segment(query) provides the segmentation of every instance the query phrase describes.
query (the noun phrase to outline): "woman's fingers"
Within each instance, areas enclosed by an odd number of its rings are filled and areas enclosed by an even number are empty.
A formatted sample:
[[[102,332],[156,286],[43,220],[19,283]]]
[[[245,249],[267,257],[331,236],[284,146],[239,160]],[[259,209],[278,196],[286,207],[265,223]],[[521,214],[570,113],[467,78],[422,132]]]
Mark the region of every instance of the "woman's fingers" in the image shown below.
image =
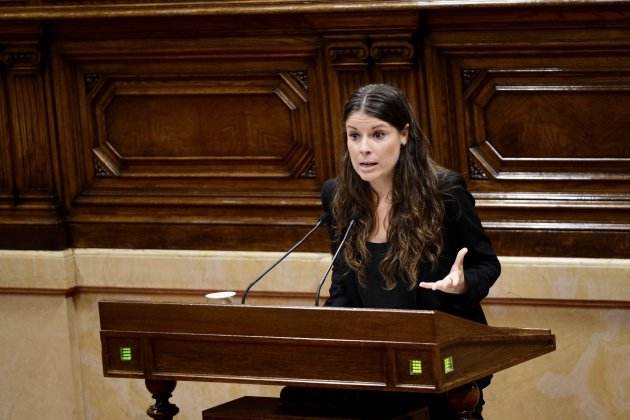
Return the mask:
[[[451,269],[451,272],[457,269],[463,271],[464,262],[464,258],[469,249],[466,248],[461,248],[458,253]]]
[[[458,253],[453,264],[450,272],[447,276],[440,280],[435,282],[420,282],[419,287],[435,291],[438,290],[446,293],[457,294],[462,294],[467,290],[464,274],[464,258],[467,252],[467,248],[462,248]]]

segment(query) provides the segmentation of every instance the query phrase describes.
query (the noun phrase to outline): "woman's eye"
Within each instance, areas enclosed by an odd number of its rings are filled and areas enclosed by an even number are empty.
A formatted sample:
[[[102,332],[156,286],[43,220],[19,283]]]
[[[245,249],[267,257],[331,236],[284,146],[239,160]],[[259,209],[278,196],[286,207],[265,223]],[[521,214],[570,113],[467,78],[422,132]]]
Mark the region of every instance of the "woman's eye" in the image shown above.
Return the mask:
[[[348,139],[355,141],[359,139],[361,137],[356,133],[349,133],[348,135]]]
[[[373,137],[378,140],[381,140],[385,138],[386,137],[386,133],[382,131],[376,131],[375,133],[374,131]]]

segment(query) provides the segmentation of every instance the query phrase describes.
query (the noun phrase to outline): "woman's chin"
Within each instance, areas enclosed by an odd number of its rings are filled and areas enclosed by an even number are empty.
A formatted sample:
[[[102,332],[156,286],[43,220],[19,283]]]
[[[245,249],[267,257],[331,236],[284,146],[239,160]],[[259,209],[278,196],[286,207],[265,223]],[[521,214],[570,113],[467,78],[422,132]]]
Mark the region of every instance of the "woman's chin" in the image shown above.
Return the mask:
[[[359,177],[364,181],[369,183],[373,181],[376,177],[373,175],[372,174],[358,173]]]

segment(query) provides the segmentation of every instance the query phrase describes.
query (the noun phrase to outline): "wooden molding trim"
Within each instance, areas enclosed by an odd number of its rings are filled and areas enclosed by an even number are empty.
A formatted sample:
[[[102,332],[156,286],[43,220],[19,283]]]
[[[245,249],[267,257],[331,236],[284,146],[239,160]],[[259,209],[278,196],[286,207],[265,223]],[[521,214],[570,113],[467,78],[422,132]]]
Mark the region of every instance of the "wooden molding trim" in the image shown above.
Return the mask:
[[[529,298],[494,298],[490,297],[483,300],[484,305],[492,306],[496,305],[517,306],[536,306],[559,307],[586,308],[617,309],[630,309],[630,301],[614,300],[594,300],[578,299],[574,300],[570,299],[551,299]]]
[[[58,295],[66,297],[73,297],[80,294],[119,294],[134,295],[138,294],[151,295],[195,296],[200,297],[208,293],[217,292],[222,290],[206,289],[147,288],[128,287],[76,286],[69,288],[0,288],[0,295]],[[630,301],[622,300],[553,299],[529,298],[512,298],[490,297],[483,300],[483,304],[487,306],[501,305],[510,306],[537,306],[571,308],[625,309],[630,309]],[[248,295],[253,299],[283,299],[306,300],[314,298],[315,293],[297,292],[287,292],[253,291]],[[242,296],[243,291],[236,291],[236,298]],[[328,296],[322,296],[323,301]]]
[[[36,296],[49,295],[59,295],[67,297],[71,297],[77,294],[77,287],[65,288],[44,288],[22,287],[0,287],[0,295],[32,295]]]
[[[108,2],[102,5],[84,5],[77,7],[78,2],[68,5],[34,6],[31,1],[25,5],[1,7],[3,20],[25,19],[87,18],[183,16],[232,15],[251,13],[271,14],[278,13],[320,13],[369,11],[376,12],[388,11],[392,9],[407,11],[461,6],[482,8],[507,6],[511,7],[520,6],[538,7],[563,5],[588,5],[597,4],[596,0],[522,0],[518,1],[492,0],[461,1],[445,0],[392,0],[384,1],[350,0],[341,4],[335,1],[325,1],[314,3],[295,1],[286,1],[281,3],[269,1],[262,1],[253,3],[232,1],[218,5],[187,2],[176,4],[167,2],[158,7],[154,4],[142,4],[131,2],[131,4]],[[599,3],[609,4],[622,3],[624,0],[599,0]]]
[[[204,296],[208,293],[219,292],[225,290],[209,289],[187,289],[165,288],[111,287],[87,286],[80,286],[72,289],[75,289],[72,294],[139,294],[162,295],[189,296]],[[291,299],[307,299],[314,298],[315,292],[311,293],[305,292],[294,292],[252,291],[247,295],[253,298],[272,299],[280,298]],[[244,292],[243,291],[236,291],[236,297],[241,297]]]

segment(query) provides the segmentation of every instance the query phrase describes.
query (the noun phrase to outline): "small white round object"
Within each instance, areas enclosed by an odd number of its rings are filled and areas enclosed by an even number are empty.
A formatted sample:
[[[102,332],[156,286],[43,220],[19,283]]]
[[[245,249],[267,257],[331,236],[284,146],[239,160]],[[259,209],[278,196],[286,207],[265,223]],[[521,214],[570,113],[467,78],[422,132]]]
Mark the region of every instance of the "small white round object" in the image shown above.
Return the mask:
[[[233,291],[223,291],[221,292],[215,292],[206,294],[205,297],[209,299],[218,300],[223,299],[228,300],[237,294]]]

